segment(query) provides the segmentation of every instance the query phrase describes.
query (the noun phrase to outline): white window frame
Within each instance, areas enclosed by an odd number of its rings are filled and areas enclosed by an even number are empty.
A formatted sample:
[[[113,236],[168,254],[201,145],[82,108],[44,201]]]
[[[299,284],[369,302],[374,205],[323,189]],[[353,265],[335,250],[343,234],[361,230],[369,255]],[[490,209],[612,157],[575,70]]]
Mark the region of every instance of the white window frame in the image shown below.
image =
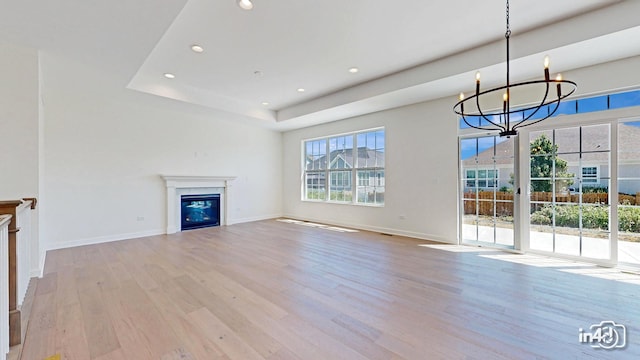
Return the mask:
[[[306,139],[302,140],[302,178],[303,180],[301,197],[302,201],[335,203],[365,206],[384,207],[384,199],[380,202],[359,202],[358,191],[362,191],[362,188],[372,187],[376,189],[380,188],[385,189],[385,184],[384,177],[386,174],[385,167],[376,162],[371,167],[368,163],[366,167],[358,163],[358,135],[383,131],[384,141],[383,147],[374,149],[382,153],[383,165],[386,160],[385,150],[386,146],[386,132],[384,127],[382,127],[316,138]],[[351,148],[352,156],[352,164],[343,168],[332,168],[331,153],[331,138],[352,137],[353,148]],[[307,169],[307,142],[325,141],[326,147],[324,154],[324,169]],[[311,174],[324,174],[324,198],[309,198],[307,176]],[[338,175],[345,172],[349,172],[349,179],[342,179],[342,185],[346,184],[350,186],[351,196],[332,199],[331,192],[334,185],[332,174]],[[374,179],[373,184],[361,185],[358,173],[364,171],[376,174],[383,174],[382,179],[379,176]]]

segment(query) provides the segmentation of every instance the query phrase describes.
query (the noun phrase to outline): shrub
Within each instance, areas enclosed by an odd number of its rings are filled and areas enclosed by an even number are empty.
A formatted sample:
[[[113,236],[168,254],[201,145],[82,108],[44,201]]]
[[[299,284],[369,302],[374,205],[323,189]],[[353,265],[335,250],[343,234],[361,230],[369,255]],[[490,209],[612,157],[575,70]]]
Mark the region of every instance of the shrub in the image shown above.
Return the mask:
[[[604,186],[583,186],[582,188],[582,192],[583,194],[590,193],[608,193],[608,187]]]
[[[583,205],[582,216],[582,222],[583,228],[609,230],[609,206]],[[634,206],[618,207],[618,227],[620,231],[640,233],[640,207]],[[555,222],[557,226],[572,227],[576,228],[579,227],[579,205],[557,205],[556,212]],[[530,220],[532,224],[541,225],[551,225],[553,218],[553,206],[550,204],[544,204],[539,210],[535,211],[531,214]]]
[[[633,232],[640,233],[640,207],[622,207],[618,209],[618,214],[619,230],[622,231]]]
[[[541,211],[538,211],[531,214],[530,220],[532,224],[543,225],[550,225],[551,223],[551,218],[541,213]]]
[[[608,230],[609,216],[608,206],[583,206],[583,212],[582,217],[583,227],[590,229],[597,229]]]
[[[557,226],[572,227],[576,228],[579,227],[579,210],[577,205],[563,205],[559,206],[556,206],[555,217],[555,223]]]

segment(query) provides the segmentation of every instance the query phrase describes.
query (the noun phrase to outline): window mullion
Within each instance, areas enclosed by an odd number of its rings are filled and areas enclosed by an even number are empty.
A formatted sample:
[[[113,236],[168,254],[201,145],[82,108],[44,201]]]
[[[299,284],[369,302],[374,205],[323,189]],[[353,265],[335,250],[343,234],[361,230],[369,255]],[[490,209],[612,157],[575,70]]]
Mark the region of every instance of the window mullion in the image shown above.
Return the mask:
[[[351,172],[351,188],[352,196],[351,203],[353,204],[357,203],[357,195],[358,197],[357,191],[358,187],[357,180],[358,182],[357,175],[357,170],[359,166],[358,159],[359,159],[358,154],[359,156],[357,138],[356,134],[352,134],[352,163],[353,161]]]
[[[331,161],[330,156],[330,140],[328,137],[325,142],[325,162],[324,166],[325,180],[325,184],[324,201],[328,201],[331,187],[331,180],[329,171],[330,161]]]

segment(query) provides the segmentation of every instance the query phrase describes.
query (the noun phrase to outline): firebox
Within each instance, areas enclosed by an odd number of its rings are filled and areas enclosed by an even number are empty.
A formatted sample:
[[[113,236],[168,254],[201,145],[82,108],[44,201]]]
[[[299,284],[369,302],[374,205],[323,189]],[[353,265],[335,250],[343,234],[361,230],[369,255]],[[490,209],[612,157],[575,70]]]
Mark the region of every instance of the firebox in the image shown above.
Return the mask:
[[[186,230],[220,225],[220,194],[205,194],[201,195],[181,195],[181,230]]]

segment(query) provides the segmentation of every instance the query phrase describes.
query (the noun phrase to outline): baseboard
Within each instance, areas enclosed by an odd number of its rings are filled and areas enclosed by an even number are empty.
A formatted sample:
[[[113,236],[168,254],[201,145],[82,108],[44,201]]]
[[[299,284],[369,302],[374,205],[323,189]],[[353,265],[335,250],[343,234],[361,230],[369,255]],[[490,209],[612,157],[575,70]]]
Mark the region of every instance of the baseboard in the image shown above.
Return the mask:
[[[449,239],[436,235],[391,228],[373,226],[365,224],[342,223],[330,220],[313,218],[308,218],[292,215],[283,215],[283,217],[299,220],[315,222],[331,225],[361,230],[381,233],[402,236],[425,240],[433,241],[450,244],[457,244],[456,239]]]
[[[165,234],[165,229],[155,229],[146,231],[131,233],[118,234],[82,239],[61,243],[54,244],[50,246],[45,247],[45,251],[61,249],[80,246],[97,244],[102,243],[125,240],[143,237],[161,235]]]

